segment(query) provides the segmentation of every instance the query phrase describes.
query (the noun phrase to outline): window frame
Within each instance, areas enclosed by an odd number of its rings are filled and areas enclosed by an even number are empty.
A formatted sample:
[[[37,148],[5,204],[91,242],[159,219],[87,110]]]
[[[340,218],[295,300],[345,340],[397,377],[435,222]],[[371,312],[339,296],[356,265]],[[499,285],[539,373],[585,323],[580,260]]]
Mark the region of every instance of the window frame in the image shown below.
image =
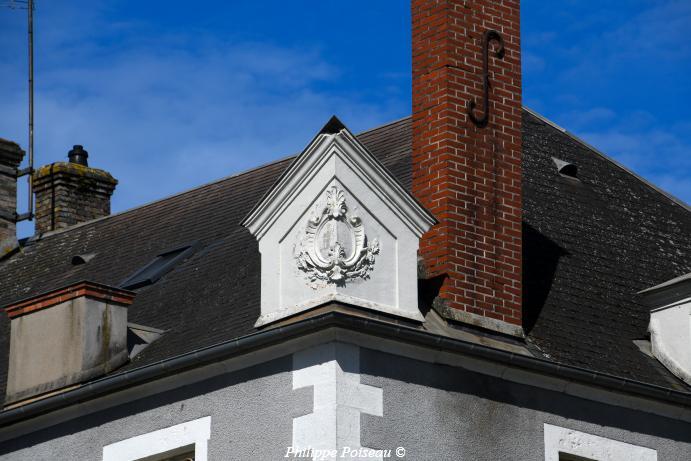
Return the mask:
[[[157,255],[144,266],[139,269],[120,283],[119,286],[124,289],[133,290],[154,284],[174,269],[180,262],[189,257],[200,247],[199,242],[195,241],[178,247],[167,250]],[[176,253],[168,261],[159,263],[159,260],[173,253]],[[146,277],[142,276],[158,265],[156,269]]]
[[[657,461],[657,451],[653,449],[606,438],[562,427],[544,423],[544,437],[545,461],[559,461],[561,454],[574,456],[591,460],[634,461]]]
[[[103,447],[103,461],[134,461],[147,460],[157,455],[164,455],[170,451],[189,446],[194,446],[195,461],[208,461],[208,442],[210,435],[211,416],[204,417],[126,439]]]

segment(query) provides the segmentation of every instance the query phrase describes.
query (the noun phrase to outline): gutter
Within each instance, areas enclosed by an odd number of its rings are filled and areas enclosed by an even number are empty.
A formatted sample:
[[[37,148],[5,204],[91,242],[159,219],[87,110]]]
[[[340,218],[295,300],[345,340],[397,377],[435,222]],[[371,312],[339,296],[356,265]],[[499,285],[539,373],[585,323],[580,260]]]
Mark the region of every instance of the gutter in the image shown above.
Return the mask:
[[[87,383],[78,388],[15,408],[0,412],[0,427],[6,427],[17,422],[131,387],[230,357],[248,353],[292,338],[336,327],[440,350],[454,352],[544,374],[555,375],[568,380],[691,408],[691,394],[567,365],[562,365],[537,358],[525,356],[464,341],[440,336],[411,328],[336,312],[329,312],[324,314],[270,330],[263,331],[187,353],[129,371],[122,372]]]

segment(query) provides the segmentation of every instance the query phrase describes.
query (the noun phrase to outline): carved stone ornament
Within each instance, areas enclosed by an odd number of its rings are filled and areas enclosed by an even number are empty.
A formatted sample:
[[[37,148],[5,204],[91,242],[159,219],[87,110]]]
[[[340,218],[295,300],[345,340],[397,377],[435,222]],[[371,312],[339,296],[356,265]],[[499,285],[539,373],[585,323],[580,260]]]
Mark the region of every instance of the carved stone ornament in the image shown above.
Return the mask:
[[[303,272],[313,288],[326,284],[345,285],[348,280],[360,278],[367,279],[375,264],[375,255],[379,253],[379,243],[375,238],[369,246],[362,221],[355,213],[350,213],[346,204],[344,191],[333,185],[326,193],[326,202],[321,211],[317,211],[309,218],[304,232],[295,248],[295,256],[298,269]]]

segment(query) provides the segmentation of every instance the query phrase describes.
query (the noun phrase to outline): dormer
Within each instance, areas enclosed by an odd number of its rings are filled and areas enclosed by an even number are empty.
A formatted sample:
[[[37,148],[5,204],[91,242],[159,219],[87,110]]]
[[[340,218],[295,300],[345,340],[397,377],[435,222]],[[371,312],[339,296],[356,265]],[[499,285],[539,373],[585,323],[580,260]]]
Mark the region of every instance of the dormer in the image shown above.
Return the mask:
[[[416,321],[423,321],[417,299],[417,252],[420,237],[435,223],[435,218],[414,199],[335,116],[324,127],[244,220],[243,224],[257,238],[261,255],[261,315],[255,325],[259,327],[301,313],[330,302],[338,302]]]
[[[650,316],[649,331],[651,339],[651,347],[652,353],[669,371],[691,386],[691,273],[668,281],[640,292],[643,301],[652,308]]]

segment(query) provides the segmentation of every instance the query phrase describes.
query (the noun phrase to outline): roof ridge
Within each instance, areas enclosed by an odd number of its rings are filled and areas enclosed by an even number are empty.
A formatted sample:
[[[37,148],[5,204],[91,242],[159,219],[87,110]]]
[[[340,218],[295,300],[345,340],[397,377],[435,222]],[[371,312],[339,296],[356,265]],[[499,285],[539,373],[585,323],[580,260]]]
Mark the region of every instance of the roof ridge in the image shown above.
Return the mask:
[[[152,206],[165,201],[217,184],[284,162],[292,159],[298,154],[294,154],[289,156],[283,157],[267,163],[202,184],[158,199],[98,218],[76,224],[66,228],[49,231],[29,238],[27,243],[44,239],[45,238],[64,233],[79,228],[102,221],[129,213]]]
[[[363,131],[356,134],[354,135],[357,137],[361,136],[380,129],[384,128],[388,126],[397,124],[406,120],[412,118],[412,115],[409,115],[383,124]]]
[[[523,106],[522,108],[529,113],[548,125],[556,129],[600,156],[625,172],[631,175],[649,187],[686,211],[691,212],[691,206],[681,199],[662,189],[624,165],[587,142],[578,136],[553,122],[530,108]]]
[[[174,198],[190,193],[251,173],[294,159],[299,154],[292,154],[258,166],[229,175],[167,196],[102,217],[76,224],[67,228],[55,230],[32,236],[26,240],[27,244],[77,229],[82,227],[149,207]],[[691,212],[691,207],[682,200],[665,191],[580,138],[532,109],[522,105],[522,109],[584,146],[627,173],[631,175],[678,206],[687,211]],[[409,115],[360,132],[354,136],[358,137],[408,120],[413,116]]]
[[[76,224],[67,228],[59,229],[32,236],[26,239],[27,244],[47,238],[52,236],[61,234],[89,225],[149,207],[174,198],[217,184],[270,167],[274,165],[294,159],[298,154],[291,154],[264,164],[253,167],[212,181],[175,193],[171,195],[153,200],[149,202],[98,218]],[[407,116],[381,125],[356,134],[356,137],[399,123],[411,117]]]

